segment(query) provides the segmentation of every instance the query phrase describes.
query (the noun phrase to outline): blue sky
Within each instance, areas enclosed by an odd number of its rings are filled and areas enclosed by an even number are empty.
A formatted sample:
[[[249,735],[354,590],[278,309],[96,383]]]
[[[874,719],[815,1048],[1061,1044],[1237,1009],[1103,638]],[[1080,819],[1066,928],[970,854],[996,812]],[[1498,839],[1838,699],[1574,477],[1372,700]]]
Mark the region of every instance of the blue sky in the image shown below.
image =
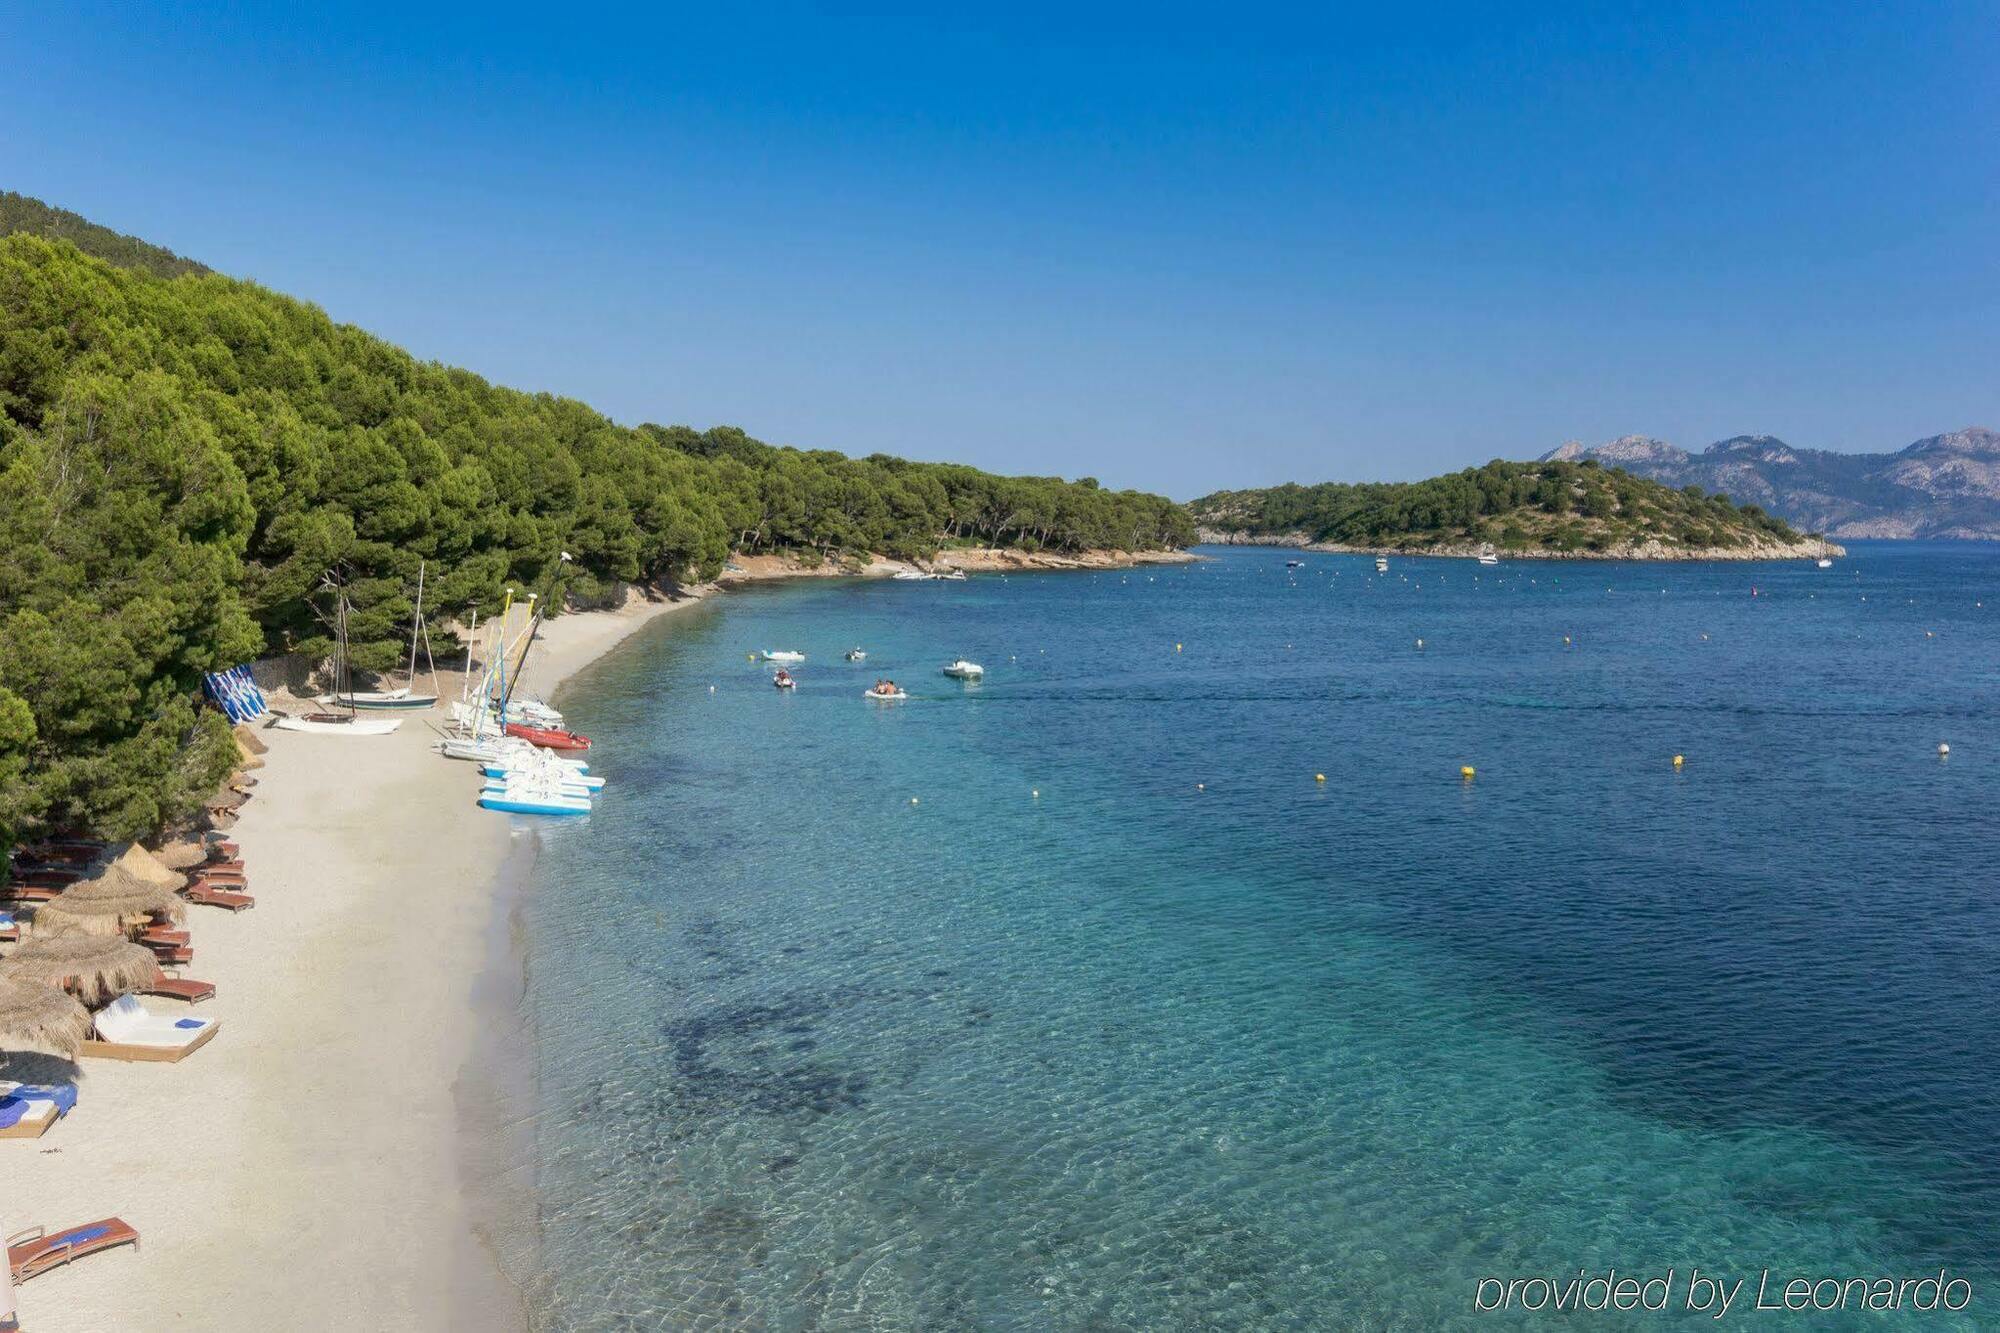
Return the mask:
[[[957,6],[852,16],[772,5],[741,19],[717,10],[478,9],[12,5],[0,30],[0,182],[319,304],[406,347],[508,384],[581,397],[620,420],[737,424],[774,443],[956,459],[1006,471],[1095,476],[1179,495],[1286,480],[1405,478],[1637,430],[1696,447],[1734,432],[1770,432],[1803,446],[1880,450],[1972,423],[2000,426],[2000,3],[1907,6],[1587,4],[1256,8]]]

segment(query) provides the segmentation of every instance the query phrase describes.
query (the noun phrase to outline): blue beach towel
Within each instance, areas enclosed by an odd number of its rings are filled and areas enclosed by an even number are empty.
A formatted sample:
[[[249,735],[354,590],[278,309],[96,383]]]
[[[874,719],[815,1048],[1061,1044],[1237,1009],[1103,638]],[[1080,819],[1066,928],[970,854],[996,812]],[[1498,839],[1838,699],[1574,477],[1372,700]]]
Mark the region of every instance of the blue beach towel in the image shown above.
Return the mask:
[[[174,1025],[177,1029],[192,1030],[207,1026],[208,1020],[202,1019],[184,1018],[176,1021]]]
[[[60,1114],[65,1115],[77,1105],[77,1088],[71,1081],[47,1085],[23,1084],[0,1096],[28,1101],[49,1101],[55,1104]]]

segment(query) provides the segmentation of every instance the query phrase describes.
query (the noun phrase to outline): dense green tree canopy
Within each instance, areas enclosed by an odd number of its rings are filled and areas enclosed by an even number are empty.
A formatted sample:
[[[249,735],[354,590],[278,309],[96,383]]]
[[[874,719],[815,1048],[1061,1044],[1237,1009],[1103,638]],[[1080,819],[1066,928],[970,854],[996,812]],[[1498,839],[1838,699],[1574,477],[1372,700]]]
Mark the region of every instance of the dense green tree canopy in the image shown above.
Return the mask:
[[[188,804],[227,762],[226,734],[195,717],[200,673],[269,652],[325,652],[333,582],[349,600],[352,660],[360,669],[388,669],[404,652],[419,561],[427,564],[426,607],[445,616],[497,603],[505,586],[540,587],[563,550],[575,556],[568,594],[588,605],[624,582],[713,578],[734,550],[929,556],[946,543],[974,541],[1032,547],[1148,549],[1192,540],[1187,511],[1160,497],[1049,478],[1001,478],[966,467],[770,447],[733,428],[623,427],[575,401],[500,388],[464,371],[425,362],[298,301],[190,265],[168,279],[156,254],[120,268],[61,242],[20,233],[0,238],[0,825],[30,818],[132,835]]]
[[[1758,538],[1795,541],[1799,534],[1755,506],[1736,507],[1726,496],[1691,487],[1680,492],[1616,469],[1602,469],[1595,461],[1522,463],[1494,460],[1485,466],[1413,483],[1283,485],[1266,489],[1217,492],[1189,504],[1203,527],[1252,537],[1301,534],[1311,540],[1363,547],[1416,548],[1461,541],[1486,541],[1505,548],[1562,551],[1611,548],[1654,541],[1668,547],[1723,548],[1742,546]]]

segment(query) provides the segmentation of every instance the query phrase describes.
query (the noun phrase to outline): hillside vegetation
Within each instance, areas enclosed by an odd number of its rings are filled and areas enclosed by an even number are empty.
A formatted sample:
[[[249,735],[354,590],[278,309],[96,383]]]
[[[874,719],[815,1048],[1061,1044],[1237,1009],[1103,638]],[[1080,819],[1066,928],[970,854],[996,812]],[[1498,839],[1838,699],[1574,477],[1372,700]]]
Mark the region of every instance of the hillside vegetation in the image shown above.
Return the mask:
[[[126,268],[139,269],[160,277],[170,278],[186,274],[204,274],[211,271],[206,266],[166,249],[96,224],[77,214],[15,192],[0,190],[0,236],[19,232],[68,241],[84,253]]]
[[[130,252],[118,267],[65,242],[17,233],[0,239],[0,826],[33,821],[130,837],[187,808],[217,780],[232,752],[217,715],[196,716],[200,674],[268,652],[325,652],[335,584],[352,601],[353,660],[364,669],[389,668],[403,652],[419,560],[427,561],[426,608],[441,617],[499,605],[504,587],[544,588],[564,550],[574,555],[567,592],[585,602],[608,597],[621,581],[702,579],[718,574],[730,553],[793,549],[817,560],[865,550],[918,558],[956,540],[1035,548],[1152,548],[1193,539],[1187,511],[1161,497],[1048,478],[1002,478],[967,467],[772,448],[731,427],[620,426],[579,402],[499,388],[468,372],[426,362],[300,302],[213,272],[158,276],[159,253]]]
[[[1738,507],[1727,498],[1692,486],[1678,491],[1594,461],[1522,463],[1495,460],[1481,467],[1414,483],[1283,485],[1266,489],[1216,492],[1190,503],[1203,531],[1226,537],[1303,539],[1312,543],[1390,550],[1450,549],[1490,544],[1503,551],[1565,555],[1748,550],[1801,541],[1800,533],[1754,506]]]

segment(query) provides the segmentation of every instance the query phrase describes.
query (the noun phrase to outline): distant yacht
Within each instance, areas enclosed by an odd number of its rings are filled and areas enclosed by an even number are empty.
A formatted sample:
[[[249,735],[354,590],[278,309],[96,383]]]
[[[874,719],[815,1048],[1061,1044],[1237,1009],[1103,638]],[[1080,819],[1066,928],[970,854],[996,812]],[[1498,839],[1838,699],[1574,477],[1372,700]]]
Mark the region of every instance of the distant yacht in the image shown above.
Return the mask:
[[[1378,555],[1375,559],[1375,568],[1378,573],[1388,573],[1389,563],[1387,555]]]
[[[1819,542],[1819,549],[1815,567],[1822,569],[1831,568],[1833,563],[1827,552],[1827,546],[1823,538]]]
[[[1482,565],[1495,565],[1499,564],[1499,558],[1490,544],[1482,547],[1477,557],[1477,562]]]
[[[962,680],[976,680],[983,677],[983,666],[963,659],[958,659],[943,668],[943,675]]]

